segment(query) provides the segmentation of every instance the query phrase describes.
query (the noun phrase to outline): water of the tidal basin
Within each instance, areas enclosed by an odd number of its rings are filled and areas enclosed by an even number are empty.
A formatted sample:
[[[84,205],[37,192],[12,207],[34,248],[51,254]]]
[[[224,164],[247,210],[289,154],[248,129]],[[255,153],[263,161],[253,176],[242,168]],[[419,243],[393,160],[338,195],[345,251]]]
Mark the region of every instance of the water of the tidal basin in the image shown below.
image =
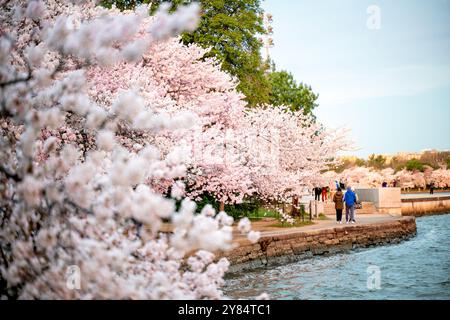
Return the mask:
[[[399,244],[363,249],[346,253],[323,257],[316,257],[298,262],[270,268],[231,274],[227,277],[224,290],[228,297],[238,299],[253,298],[264,292],[268,293],[272,299],[405,299],[450,299],[450,214],[417,218],[417,236]],[[373,266],[378,266],[381,272],[379,289],[368,289],[368,276],[375,276]],[[370,277],[369,286],[376,287],[377,282]],[[370,265],[372,269],[367,270]]]

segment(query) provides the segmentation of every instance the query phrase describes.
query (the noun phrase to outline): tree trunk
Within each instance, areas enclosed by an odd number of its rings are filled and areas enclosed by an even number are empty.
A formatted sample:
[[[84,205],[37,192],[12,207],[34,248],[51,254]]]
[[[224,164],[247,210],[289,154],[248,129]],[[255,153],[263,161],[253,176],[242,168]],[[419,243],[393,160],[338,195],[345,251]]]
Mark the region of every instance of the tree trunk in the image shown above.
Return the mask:
[[[224,203],[222,200],[220,203],[219,209],[219,213],[221,211],[225,211]]]
[[[291,214],[294,218],[295,217],[298,215],[298,208],[297,210],[299,200],[297,196],[294,196],[292,199],[292,209]]]

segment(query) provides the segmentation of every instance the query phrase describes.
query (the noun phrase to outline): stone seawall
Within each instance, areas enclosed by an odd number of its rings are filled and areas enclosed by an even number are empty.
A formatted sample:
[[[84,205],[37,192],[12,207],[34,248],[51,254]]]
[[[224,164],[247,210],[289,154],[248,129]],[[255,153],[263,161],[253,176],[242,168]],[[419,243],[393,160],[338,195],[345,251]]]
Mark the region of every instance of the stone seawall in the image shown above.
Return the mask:
[[[442,213],[450,213],[450,196],[440,196],[433,198],[426,198],[402,199],[402,216],[417,216],[432,215]]]
[[[399,242],[416,234],[416,225],[414,217],[402,217],[398,219],[375,223],[360,225],[344,225],[326,229],[303,231],[297,231],[278,233],[275,232],[263,235],[258,243],[252,244],[247,241],[243,242],[235,249],[221,255],[221,257],[227,257],[231,264],[229,272],[234,272],[284,263],[293,262],[298,260],[316,255],[320,255],[336,253],[358,248]]]

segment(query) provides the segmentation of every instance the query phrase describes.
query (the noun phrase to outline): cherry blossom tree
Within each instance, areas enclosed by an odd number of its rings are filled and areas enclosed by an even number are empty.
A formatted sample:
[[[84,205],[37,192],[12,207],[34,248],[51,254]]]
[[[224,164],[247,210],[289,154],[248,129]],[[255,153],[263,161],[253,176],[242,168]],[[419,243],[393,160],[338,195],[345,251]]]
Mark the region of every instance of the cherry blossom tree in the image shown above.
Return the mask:
[[[236,89],[237,81],[221,70],[214,58],[202,59],[208,51],[195,45],[183,46],[176,38],[156,43],[144,54],[143,61],[136,63],[124,62],[109,68],[95,66],[89,70],[90,92],[92,99],[107,109],[113,108],[114,99],[122,92],[132,90],[144,97],[144,103],[164,114],[176,114],[187,111],[193,113],[198,121],[196,125],[186,130],[163,131],[158,135],[143,135],[137,143],[128,132],[121,140],[131,149],[149,140],[165,154],[181,141],[186,147],[187,174],[182,179],[186,184],[186,195],[197,201],[205,193],[213,196],[221,203],[241,203],[247,196],[254,195],[264,198],[277,198],[283,194],[298,193],[320,176],[319,172],[334,161],[336,152],[345,146],[344,132],[324,129],[317,121],[298,112],[293,113],[282,107],[276,108],[269,106],[247,110],[243,97]],[[148,182],[162,192],[166,192],[173,182],[157,180]]]
[[[346,131],[326,129],[318,122],[300,112],[292,112],[282,107],[278,108],[268,107],[248,110],[245,117],[247,124],[244,130],[247,134],[245,147],[247,151],[246,160],[246,166],[250,168],[251,179],[259,196],[266,199],[277,199],[285,201],[289,197],[302,194],[305,187],[311,187],[316,184],[321,177],[321,171],[325,170],[336,161],[336,153],[350,146],[350,144],[346,139]]]
[[[355,167],[344,170],[341,174],[331,172],[327,172],[326,175],[332,177],[329,179],[341,180],[352,186],[363,188],[367,188],[380,187],[383,182],[390,183],[394,181],[398,182],[397,186],[404,188],[415,188],[424,189],[432,182],[434,182],[436,187],[443,188],[450,186],[450,170],[441,168],[434,170],[430,167],[426,167],[424,172],[416,171],[411,171],[404,169],[397,172],[390,168],[388,168],[381,170],[376,170],[365,167]]]
[[[439,168],[441,169],[434,170],[432,171],[429,182],[434,182],[436,187],[441,188],[449,188],[450,186],[450,170]]]
[[[247,168],[243,164],[238,146],[245,106],[244,98],[236,89],[237,81],[222,70],[215,59],[201,59],[208,51],[195,45],[183,46],[177,38],[164,41],[159,41],[143,54],[143,60],[136,63],[124,62],[111,68],[96,66],[89,70],[89,79],[92,84],[90,92],[92,98],[107,109],[111,109],[115,98],[122,92],[132,90],[144,97],[144,103],[152,106],[162,114],[177,114],[187,111],[196,116],[197,122],[187,130],[161,131],[159,135],[143,136],[142,141],[149,140],[160,148],[163,154],[167,154],[173,146],[182,143],[186,146],[188,156],[185,160],[187,167],[187,173],[183,180],[186,184],[186,195],[196,199],[206,192],[222,203],[238,203],[247,195],[251,193],[251,183]],[[128,141],[127,145],[131,148],[137,143],[127,133],[123,139]],[[159,179],[161,190],[166,189],[172,182],[161,184]]]
[[[6,3],[0,14],[0,128],[1,132],[0,197],[0,286],[6,298],[130,298],[135,299],[222,298],[220,288],[228,263],[226,259],[215,260],[213,252],[232,248],[232,218],[208,205],[197,214],[194,200],[205,193],[212,194],[221,202],[237,203],[253,193],[265,199],[284,199],[315,183],[323,170],[336,161],[336,152],[347,145],[343,132],[328,130],[310,118],[283,108],[263,107],[247,110],[242,95],[236,91],[236,80],[224,73],[214,59],[201,59],[206,51],[194,45],[185,48],[174,36],[184,30],[193,30],[198,20],[199,7],[195,4],[180,8],[172,15],[164,4],[155,17],[149,17],[146,5],[124,12],[96,7],[93,1],[68,2],[32,0]],[[250,230],[249,220],[241,220],[237,228],[252,242],[257,242],[260,234]],[[77,270],[79,283],[68,283],[67,270]],[[171,222],[172,233],[161,233],[164,222]]]
[[[186,173],[185,146],[171,146],[170,151],[163,153],[152,142],[152,136],[165,132],[183,130],[192,125],[195,115],[184,113],[162,113],[158,104],[171,103],[160,91],[159,84],[145,94],[153,95],[155,104],[148,104],[142,93],[131,88],[115,95],[93,98],[88,85],[92,68],[116,66],[127,62],[142,63],[142,55],[160,42],[184,30],[193,30],[198,18],[198,7],[194,4],[169,15],[164,5],[153,20],[148,17],[148,8],[142,5],[133,12],[120,13],[96,7],[89,1],[68,2],[35,0],[7,2],[0,13],[0,122],[1,126],[0,203],[0,285],[3,298],[83,298],[179,299],[222,298],[220,288],[228,263],[225,258],[214,262],[214,251],[230,249],[231,245],[233,220],[223,212],[216,214],[210,206],[205,207],[199,215],[195,215],[195,202],[183,199],[177,211],[174,199],[165,198],[148,184],[149,180],[172,180]],[[183,183],[175,183],[170,196],[182,200]],[[168,235],[160,232],[163,221],[171,221],[174,231]],[[79,271],[78,281],[70,282],[72,274],[66,277],[68,270]],[[260,235],[245,228],[250,240],[256,242]]]

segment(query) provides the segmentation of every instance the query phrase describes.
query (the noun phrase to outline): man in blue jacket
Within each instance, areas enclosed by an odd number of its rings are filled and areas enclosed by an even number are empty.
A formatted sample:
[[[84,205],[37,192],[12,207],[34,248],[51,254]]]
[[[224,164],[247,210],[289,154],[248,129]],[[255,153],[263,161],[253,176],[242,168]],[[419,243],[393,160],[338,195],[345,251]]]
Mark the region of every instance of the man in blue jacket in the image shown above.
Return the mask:
[[[354,192],[352,191],[350,186],[348,186],[344,197],[344,201],[346,206],[346,223],[355,223],[355,208],[354,208],[356,201],[356,196]]]

